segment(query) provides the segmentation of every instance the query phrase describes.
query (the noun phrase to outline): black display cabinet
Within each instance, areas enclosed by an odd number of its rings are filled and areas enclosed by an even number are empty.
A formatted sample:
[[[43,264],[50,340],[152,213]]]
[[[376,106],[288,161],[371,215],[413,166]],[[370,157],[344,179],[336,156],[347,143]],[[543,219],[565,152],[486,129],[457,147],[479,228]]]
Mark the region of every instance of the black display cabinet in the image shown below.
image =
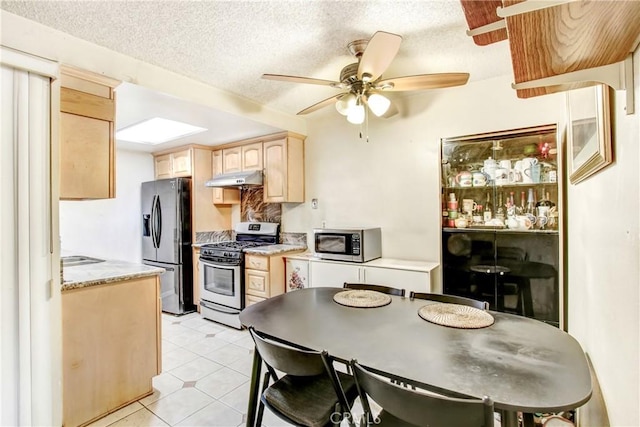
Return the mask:
[[[538,127],[443,139],[441,149],[442,177],[442,256],[444,293],[464,296],[489,301],[492,310],[509,312],[537,319],[558,326],[562,326],[563,291],[561,266],[562,238],[561,174],[559,168],[557,127],[552,124]]]

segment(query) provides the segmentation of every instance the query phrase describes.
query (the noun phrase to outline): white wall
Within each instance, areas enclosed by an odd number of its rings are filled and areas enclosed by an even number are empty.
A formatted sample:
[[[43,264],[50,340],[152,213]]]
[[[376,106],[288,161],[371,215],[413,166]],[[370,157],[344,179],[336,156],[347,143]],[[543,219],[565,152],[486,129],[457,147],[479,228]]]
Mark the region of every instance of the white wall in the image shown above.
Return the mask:
[[[60,232],[62,254],[79,254],[109,259],[135,262],[141,262],[141,218],[140,183],[154,179],[154,167],[152,154],[142,153],[118,149],[116,153],[116,198],[102,200],[60,201]]]
[[[616,99],[616,112],[614,120],[614,164],[581,183],[568,186],[568,245],[569,281],[568,296],[569,332],[576,337],[591,358],[600,383],[612,426],[640,426],[640,351],[639,347],[640,327],[640,202],[640,104],[638,100],[640,93],[640,55],[636,52],[635,64],[635,115],[626,115],[624,111],[624,93],[620,92]]]

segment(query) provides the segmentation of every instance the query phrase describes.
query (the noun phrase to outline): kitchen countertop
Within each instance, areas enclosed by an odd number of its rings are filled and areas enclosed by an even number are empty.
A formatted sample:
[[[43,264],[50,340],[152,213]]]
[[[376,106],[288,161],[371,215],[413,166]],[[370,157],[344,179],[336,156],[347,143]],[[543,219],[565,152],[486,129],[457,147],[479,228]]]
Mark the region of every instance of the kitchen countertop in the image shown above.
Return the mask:
[[[372,267],[390,268],[395,269],[425,272],[430,272],[439,267],[439,263],[430,261],[425,261],[409,260],[389,258],[379,258],[363,263],[329,260],[324,260],[319,258],[312,252],[303,252],[305,253],[296,254],[289,256],[286,258],[317,262],[322,262],[358,265]]]
[[[307,247],[303,245],[285,244],[273,244],[275,245],[257,246],[259,247],[248,248],[243,251],[248,254],[268,256],[280,254],[289,252],[298,251],[303,251],[307,249]]]
[[[221,243],[219,242],[200,242],[198,243],[194,243],[191,245],[193,249],[194,248],[199,248],[203,246],[204,245],[215,243]]]
[[[61,291],[64,291],[132,279],[162,274],[165,270],[161,268],[135,263],[115,260],[104,260],[106,261],[90,264],[64,267],[63,272],[64,281],[61,287]]]

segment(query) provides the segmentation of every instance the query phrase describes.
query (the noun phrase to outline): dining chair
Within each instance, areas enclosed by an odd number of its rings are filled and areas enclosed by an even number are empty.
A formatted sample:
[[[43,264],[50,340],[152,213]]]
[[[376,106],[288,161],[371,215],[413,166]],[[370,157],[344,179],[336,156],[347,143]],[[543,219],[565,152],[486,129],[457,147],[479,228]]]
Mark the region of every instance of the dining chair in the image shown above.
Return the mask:
[[[352,376],[335,370],[333,366],[333,358],[325,351],[304,350],[287,345],[257,331],[251,326],[249,330],[255,344],[255,348],[265,364],[267,371],[264,376],[261,396],[256,419],[256,426],[261,426],[265,406],[281,419],[298,426],[318,427],[330,425],[338,426],[345,417],[349,421],[349,425],[354,426],[350,410],[357,396],[357,390]],[[284,374],[280,378],[276,370]]]
[[[477,427],[494,427],[494,409],[493,402],[488,396],[481,399],[468,399],[452,398],[435,394],[428,394],[399,386],[390,381],[394,379],[403,382],[410,381],[381,371],[376,371],[362,366],[355,360],[351,360],[351,365],[364,413],[367,426],[415,426],[419,427],[438,426]],[[369,402],[369,397],[375,401],[382,409],[380,413],[374,417]]]
[[[469,298],[451,295],[443,294],[423,293],[410,291],[410,299],[420,299],[436,301],[444,303],[459,304],[473,307],[484,310],[489,310],[489,303],[485,301],[481,301]]]
[[[375,291],[391,295],[405,297],[405,289],[396,288],[382,285],[369,284],[359,283],[352,283],[344,282],[343,288],[358,290],[368,290]]]

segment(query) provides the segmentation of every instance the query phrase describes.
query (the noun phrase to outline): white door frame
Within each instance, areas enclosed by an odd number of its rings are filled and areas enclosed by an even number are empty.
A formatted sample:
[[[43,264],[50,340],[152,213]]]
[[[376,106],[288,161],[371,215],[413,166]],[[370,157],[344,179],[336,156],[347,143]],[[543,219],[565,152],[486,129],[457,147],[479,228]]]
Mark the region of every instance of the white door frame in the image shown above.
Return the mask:
[[[0,45],[0,62],[2,66],[2,139],[0,143],[0,246],[2,250],[0,277],[0,337],[0,425],[62,425],[62,355],[59,230],[58,225],[59,171],[59,64],[48,60]]]

